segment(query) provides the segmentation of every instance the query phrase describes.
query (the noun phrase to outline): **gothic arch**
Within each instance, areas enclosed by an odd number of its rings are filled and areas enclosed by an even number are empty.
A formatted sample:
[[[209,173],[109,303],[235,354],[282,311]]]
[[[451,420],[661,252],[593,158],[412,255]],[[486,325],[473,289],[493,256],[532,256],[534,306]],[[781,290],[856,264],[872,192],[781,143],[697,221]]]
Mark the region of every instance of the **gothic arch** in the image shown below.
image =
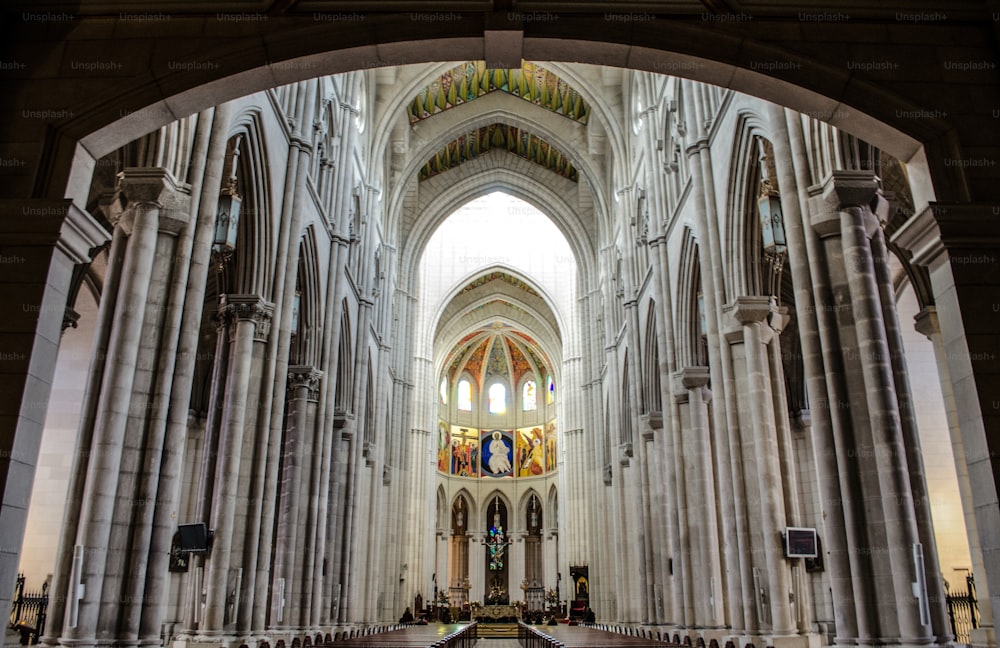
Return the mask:
[[[451,497],[451,506],[449,510],[454,507],[459,500],[463,500],[466,507],[468,518],[467,516],[466,528],[470,528],[471,522],[477,519],[480,514],[479,510],[477,506],[477,501],[470,491],[466,488],[462,487]]]
[[[296,285],[299,297],[298,327],[292,332],[295,337],[293,342],[296,364],[319,367],[322,340],[320,334],[323,329],[322,286],[319,270],[320,266],[314,227],[310,225],[300,240],[298,270]]]
[[[723,303],[728,303],[737,297],[762,294],[763,280],[761,273],[761,248],[760,224],[757,215],[756,193],[760,171],[758,138],[768,139],[766,121],[756,114],[748,110],[744,110],[738,115],[730,164],[729,190],[724,220],[720,225],[720,231],[725,233],[727,257],[730,261],[725,268],[725,299]]]
[[[696,366],[703,366],[707,364],[707,358],[701,337],[704,332],[700,330],[700,320],[701,316],[698,295],[702,288],[699,247],[694,232],[686,226],[682,238],[678,283],[677,320],[675,327],[678,349],[678,359],[681,367]]]
[[[274,300],[274,261],[277,242],[274,235],[273,208],[271,197],[267,149],[260,113],[254,109],[235,116],[230,131],[230,139],[239,138],[239,157],[237,161],[237,186],[242,198],[241,213],[230,293],[254,294],[270,301]]]
[[[520,496],[518,500],[517,512],[516,514],[520,523],[523,524],[529,511],[532,497],[536,498],[544,521],[546,516],[546,504],[545,500],[539,492],[533,487],[528,487]]]
[[[440,533],[448,529],[446,523],[449,519],[450,510],[447,503],[447,495],[443,486],[439,484],[436,490],[435,523],[436,530]]]
[[[657,325],[657,305],[655,299],[649,299],[647,318],[643,344],[644,355],[643,362],[643,404],[642,411],[647,414],[653,412],[662,412],[662,405],[661,382]]]
[[[461,135],[495,123],[517,127],[540,137],[564,152],[587,150],[587,134],[585,125],[573,122],[549,110],[503,92],[492,92],[427,119],[420,125],[419,140],[410,143],[418,145],[409,151],[401,173],[403,178],[412,178],[433,154]],[[574,156],[573,163],[580,172],[580,181],[591,181],[599,191],[598,180],[601,176],[600,164],[584,155]],[[395,205],[402,197],[406,188],[402,184],[393,196],[389,206]],[[538,171],[544,169],[536,164]],[[603,201],[607,196],[599,195]]]
[[[404,241],[400,254],[401,268],[416,268],[415,260],[421,256],[429,240],[440,224],[465,203],[499,190],[535,206],[561,230],[575,256],[581,280],[592,275],[596,257],[596,232],[591,222],[580,218],[577,201],[581,190],[573,183],[555,175],[550,182],[541,182],[525,165],[535,165],[514,156],[513,169],[507,166],[511,153],[490,152],[425,182],[438,185],[434,191],[422,191],[414,212],[422,216],[411,228],[400,228],[400,238]],[[411,274],[402,280],[413,288],[416,277]],[[600,203],[595,202],[593,208],[597,213]]]
[[[556,485],[552,484],[549,489],[547,499],[547,505],[545,510],[549,511],[547,518],[547,526],[549,530],[554,531],[558,529],[558,517],[559,513],[558,494],[558,489]]]
[[[350,312],[346,298],[341,305],[341,321],[336,382],[335,412],[342,416],[352,413],[353,375],[353,341],[351,329]]]

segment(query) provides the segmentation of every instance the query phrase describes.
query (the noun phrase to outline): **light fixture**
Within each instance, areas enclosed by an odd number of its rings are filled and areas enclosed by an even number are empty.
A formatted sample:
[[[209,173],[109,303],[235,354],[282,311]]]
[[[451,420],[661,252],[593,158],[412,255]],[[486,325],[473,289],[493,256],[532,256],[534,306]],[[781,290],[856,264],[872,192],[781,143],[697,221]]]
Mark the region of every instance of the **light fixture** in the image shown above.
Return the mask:
[[[214,258],[220,272],[224,269],[225,264],[231,259],[234,253],[237,239],[242,200],[237,191],[237,181],[236,172],[239,153],[240,137],[231,140],[227,154],[227,178],[221,192],[218,202],[215,231],[212,250]]]
[[[761,176],[760,181],[760,189],[757,201],[764,256],[770,267],[769,285],[764,287],[775,299],[780,306],[780,294],[781,276],[787,250],[787,242],[779,193],[771,174],[770,161],[762,139],[758,139],[760,155],[759,162]]]

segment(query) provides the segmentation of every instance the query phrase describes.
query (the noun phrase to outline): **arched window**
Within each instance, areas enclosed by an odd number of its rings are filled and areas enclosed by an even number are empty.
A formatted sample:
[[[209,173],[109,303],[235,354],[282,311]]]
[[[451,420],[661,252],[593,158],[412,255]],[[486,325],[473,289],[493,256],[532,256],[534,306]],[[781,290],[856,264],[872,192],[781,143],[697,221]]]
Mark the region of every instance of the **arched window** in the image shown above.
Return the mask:
[[[550,374],[547,378],[547,388],[546,401],[548,405],[554,403],[555,387],[553,379]]]
[[[537,403],[536,400],[536,385],[534,381],[528,381],[524,383],[522,393],[522,407],[523,411],[532,411],[536,410]]]
[[[495,414],[503,414],[506,410],[506,397],[504,384],[495,383],[490,386],[488,394],[489,398],[489,412]]]
[[[446,405],[448,402],[447,394],[448,388],[448,383],[447,378],[442,378],[440,386],[440,403]]]
[[[458,384],[457,405],[459,410],[466,411],[472,411],[472,390],[471,383],[467,380],[462,379]]]

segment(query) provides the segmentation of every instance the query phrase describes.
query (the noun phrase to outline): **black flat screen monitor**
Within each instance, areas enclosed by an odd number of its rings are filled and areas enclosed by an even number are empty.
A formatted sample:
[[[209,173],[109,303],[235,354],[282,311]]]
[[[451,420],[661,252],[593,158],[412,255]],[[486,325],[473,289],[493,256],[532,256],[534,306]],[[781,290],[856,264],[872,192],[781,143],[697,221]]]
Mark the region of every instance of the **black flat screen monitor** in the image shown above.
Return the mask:
[[[786,557],[793,558],[816,558],[818,554],[817,547],[817,534],[815,528],[802,528],[788,527],[786,530]]]
[[[181,551],[195,553],[205,553],[208,549],[209,534],[205,523],[194,523],[192,524],[183,524],[178,527],[179,537],[179,547]]]

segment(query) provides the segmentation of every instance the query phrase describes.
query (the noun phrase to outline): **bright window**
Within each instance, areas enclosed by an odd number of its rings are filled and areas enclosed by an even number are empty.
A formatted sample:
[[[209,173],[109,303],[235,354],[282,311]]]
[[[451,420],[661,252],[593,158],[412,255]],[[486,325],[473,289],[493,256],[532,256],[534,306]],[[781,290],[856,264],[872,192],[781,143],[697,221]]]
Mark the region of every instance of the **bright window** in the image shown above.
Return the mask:
[[[522,393],[522,407],[523,411],[531,411],[536,410],[536,385],[534,381],[528,381],[524,383]]]
[[[488,397],[489,395],[489,412],[496,414],[503,414],[506,410],[506,397],[504,384],[496,383],[489,388]]]
[[[440,385],[440,399],[441,404],[448,404],[447,392],[448,388],[447,378],[443,378]]]
[[[551,376],[548,376],[547,381],[547,397],[546,395],[547,404],[552,404],[554,401],[555,387],[554,382]]]
[[[459,410],[466,411],[472,411],[472,392],[471,383],[467,380],[461,380],[458,385],[457,404]]]

